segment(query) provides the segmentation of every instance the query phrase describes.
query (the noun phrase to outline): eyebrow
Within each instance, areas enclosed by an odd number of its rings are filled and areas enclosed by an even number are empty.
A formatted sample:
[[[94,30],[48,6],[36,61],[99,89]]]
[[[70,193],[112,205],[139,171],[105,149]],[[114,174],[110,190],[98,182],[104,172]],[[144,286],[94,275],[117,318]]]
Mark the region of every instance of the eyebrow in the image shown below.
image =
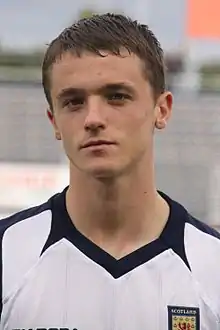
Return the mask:
[[[127,83],[123,83],[125,82],[121,83],[115,83],[107,84],[98,89],[98,90],[102,92],[103,91],[111,91],[120,90],[124,90],[131,93],[134,93],[134,89],[132,85]]]
[[[128,92],[129,93],[134,94],[135,92],[135,91],[132,85],[127,83],[121,82],[117,83],[110,83],[100,87],[96,90],[96,93],[101,94],[99,93],[108,92],[112,92],[118,90],[123,90]],[[57,99],[60,100],[76,95],[83,95],[86,93],[84,89],[82,88],[69,87],[61,90],[62,91],[58,94]]]

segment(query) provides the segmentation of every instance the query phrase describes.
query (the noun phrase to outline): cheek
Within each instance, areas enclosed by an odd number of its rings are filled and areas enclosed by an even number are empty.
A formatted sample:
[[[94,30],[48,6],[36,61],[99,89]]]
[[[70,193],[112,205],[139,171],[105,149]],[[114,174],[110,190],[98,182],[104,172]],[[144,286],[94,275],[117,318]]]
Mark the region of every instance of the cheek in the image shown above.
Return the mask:
[[[139,136],[140,135],[148,135],[150,131],[151,133],[152,122],[151,118],[146,113],[138,114],[139,113],[128,116],[125,121],[125,126],[128,132],[131,136],[135,135]]]
[[[60,115],[57,119],[57,125],[61,135],[63,138],[67,138],[68,136],[72,135],[75,130],[74,123],[74,121],[69,116],[65,115]]]
[[[143,116],[137,115],[139,116],[133,116],[128,120],[127,120],[126,124],[127,146],[131,152],[133,152],[142,153],[147,149],[149,149],[152,144],[153,138],[153,131],[152,126],[153,120],[150,115],[145,114],[141,115]]]
[[[57,126],[60,134],[61,136],[62,143],[66,151],[74,144],[77,136],[77,134],[76,130],[74,126],[70,120],[66,120],[62,118],[62,119],[57,122]]]

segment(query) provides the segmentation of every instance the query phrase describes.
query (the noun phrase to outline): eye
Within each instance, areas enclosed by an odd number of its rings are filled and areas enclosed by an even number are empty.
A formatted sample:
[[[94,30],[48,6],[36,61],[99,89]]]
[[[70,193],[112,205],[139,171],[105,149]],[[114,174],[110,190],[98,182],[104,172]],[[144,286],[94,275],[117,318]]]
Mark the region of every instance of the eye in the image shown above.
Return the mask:
[[[108,95],[108,99],[109,101],[118,102],[123,102],[131,98],[130,97],[128,94],[127,94],[120,92],[115,92],[117,93],[112,93]]]
[[[85,102],[84,98],[80,97],[73,97],[75,98],[68,99],[64,101],[63,106],[64,107],[68,108],[72,110],[76,110],[84,104]]]

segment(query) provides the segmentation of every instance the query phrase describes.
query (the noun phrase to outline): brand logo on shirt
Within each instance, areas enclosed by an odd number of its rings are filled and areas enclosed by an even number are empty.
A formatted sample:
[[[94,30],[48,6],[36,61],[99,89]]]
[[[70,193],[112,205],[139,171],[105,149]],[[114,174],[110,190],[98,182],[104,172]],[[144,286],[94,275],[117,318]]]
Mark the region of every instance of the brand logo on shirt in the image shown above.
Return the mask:
[[[188,307],[172,306],[168,306],[168,329],[171,330],[200,330],[200,321],[199,308]]]

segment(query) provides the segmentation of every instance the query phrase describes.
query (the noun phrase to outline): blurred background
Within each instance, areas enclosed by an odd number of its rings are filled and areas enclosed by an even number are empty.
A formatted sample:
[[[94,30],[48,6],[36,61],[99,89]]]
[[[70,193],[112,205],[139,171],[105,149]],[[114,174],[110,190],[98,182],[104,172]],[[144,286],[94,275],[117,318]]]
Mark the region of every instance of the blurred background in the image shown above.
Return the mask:
[[[164,132],[158,132],[155,137],[157,180],[158,189],[162,190],[185,205],[192,214],[220,230],[220,20],[218,15],[220,8],[220,0],[123,0],[119,1],[113,0],[61,0],[32,1],[26,0],[1,0],[0,5],[0,218],[27,207],[42,203],[54,193],[63,189],[68,183],[68,174],[67,161],[63,154],[61,145],[55,141],[52,130],[46,116],[46,104],[41,85],[41,63],[46,46],[64,28],[78,18],[108,11],[126,14],[149,25],[160,41],[165,51],[167,67],[167,84],[174,94],[175,98],[172,120]]]

